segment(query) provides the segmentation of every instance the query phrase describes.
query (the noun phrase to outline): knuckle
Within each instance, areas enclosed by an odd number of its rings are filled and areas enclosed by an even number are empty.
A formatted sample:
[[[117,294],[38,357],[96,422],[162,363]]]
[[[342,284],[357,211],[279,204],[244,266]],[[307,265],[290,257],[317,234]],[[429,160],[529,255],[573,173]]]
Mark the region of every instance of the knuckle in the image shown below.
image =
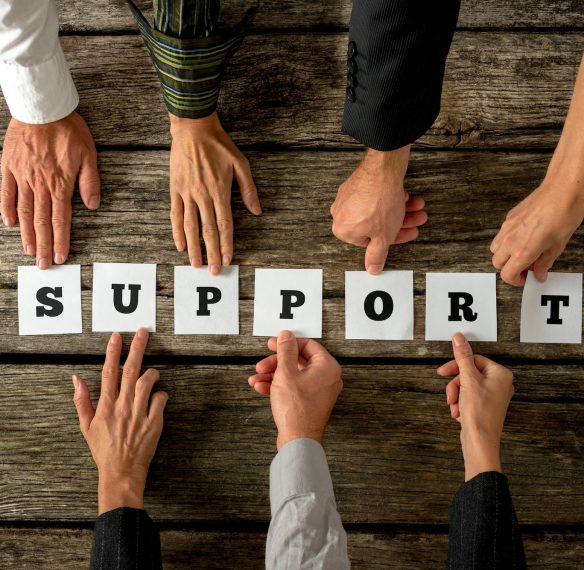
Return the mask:
[[[204,224],[202,228],[202,233],[205,238],[212,238],[210,239],[216,238],[217,232],[217,228],[214,226],[210,224]]]
[[[49,218],[49,217],[44,214],[35,213],[34,219],[34,223],[35,227],[45,227],[51,225],[52,221]]]
[[[217,219],[217,227],[220,232],[228,232],[232,231],[233,227],[231,220],[223,218],[219,218],[221,219]]]
[[[139,370],[136,366],[129,364],[131,365],[126,364],[128,365],[125,365],[123,371],[123,375],[127,378],[133,378],[139,375]]]
[[[19,214],[20,217],[28,217],[32,216],[34,212],[33,209],[30,204],[23,203],[19,202],[17,210]]]

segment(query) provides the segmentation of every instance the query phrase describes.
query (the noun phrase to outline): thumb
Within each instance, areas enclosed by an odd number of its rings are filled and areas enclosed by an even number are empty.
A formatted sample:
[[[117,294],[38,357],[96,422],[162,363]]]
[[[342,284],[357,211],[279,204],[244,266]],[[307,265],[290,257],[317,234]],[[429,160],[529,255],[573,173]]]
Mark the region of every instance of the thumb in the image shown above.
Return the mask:
[[[244,205],[253,215],[260,215],[262,211],[256,186],[254,182],[249,164],[246,158],[242,156],[242,160],[234,162],[234,174],[238,184]]]
[[[91,152],[85,154],[81,166],[79,176],[79,191],[84,204],[88,209],[93,210],[99,208],[101,195],[100,190],[100,180],[97,162],[97,154],[94,148]]]
[[[475,364],[473,352],[471,346],[462,333],[455,333],[452,338],[453,353],[462,378],[469,374],[476,373],[477,369]]]
[[[299,353],[298,348],[298,344],[296,338],[292,332],[285,330],[279,333],[277,340],[277,366],[285,372],[296,374],[298,371],[298,357]]]
[[[371,274],[375,275],[381,273],[385,265],[389,247],[386,241],[378,237],[373,237],[367,247],[365,255],[365,269]]]
[[[89,390],[84,380],[80,377],[76,375],[73,375],[72,380],[75,388],[74,397],[74,402],[77,412],[81,431],[84,436],[88,430],[95,413],[90,397]]]

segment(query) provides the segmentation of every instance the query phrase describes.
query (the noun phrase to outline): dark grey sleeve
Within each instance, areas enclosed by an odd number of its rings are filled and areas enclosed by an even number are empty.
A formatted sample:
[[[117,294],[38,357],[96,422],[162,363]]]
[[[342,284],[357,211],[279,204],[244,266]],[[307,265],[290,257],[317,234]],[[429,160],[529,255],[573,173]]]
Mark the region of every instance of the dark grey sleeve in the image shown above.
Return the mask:
[[[486,472],[478,475],[464,484],[457,490],[451,507],[448,564],[448,570],[522,570],[526,568],[523,544],[506,477],[498,472]]]
[[[421,136],[433,123],[439,112],[445,64],[458,17],[460,0],[353,0],[347,63],[347,81],[343,131],[368,147],[385,151],[396,149],[411,143]]]
[[[159,530],[144,510],[129,508],[120,508],[104,513],[98,517],[95,524],[90,566],[90,570],[127,570],[131,569],[150,570],[162,570],[162,565]]]

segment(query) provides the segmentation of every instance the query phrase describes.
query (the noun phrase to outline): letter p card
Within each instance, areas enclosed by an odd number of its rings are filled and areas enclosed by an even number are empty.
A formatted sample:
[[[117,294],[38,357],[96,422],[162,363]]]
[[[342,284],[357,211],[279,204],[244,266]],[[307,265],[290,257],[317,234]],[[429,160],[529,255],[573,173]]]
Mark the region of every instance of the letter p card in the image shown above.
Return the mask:
[[[19,335],[38,335],[82,333],[82,323],[80,265],[63,265],[41,270],[34,266],[18,266],[18,301]]]
[[[255,281],[254,321],[253,332],[254,336],[274,336],[284,329],[293,331],[298,337],[322,338],[322,292],[323,274],[321,269],[256,269]]]

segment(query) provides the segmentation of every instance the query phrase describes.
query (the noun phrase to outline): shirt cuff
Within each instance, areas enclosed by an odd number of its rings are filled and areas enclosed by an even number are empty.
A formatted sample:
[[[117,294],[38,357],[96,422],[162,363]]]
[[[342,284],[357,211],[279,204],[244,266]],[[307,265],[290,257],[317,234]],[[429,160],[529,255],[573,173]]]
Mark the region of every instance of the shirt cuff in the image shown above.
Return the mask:
[[[232,29],[218,28],[217,32],[207,37],[195,38],[180,38],[163,33],[151,26],[132,1],[127,0],[160,79],[164,100],[169,112],[178,117],[193,118],[201,118],[212,114],[216,108],[219,95],[221,78],[228,59],[240,46],[257,10],[255,7],[248,10],[240,23]]]
[[[270,498],[272,518],[286,501],[296,496],[316,493],[328,495],[335,505],[333,486],[324,450],[322,446],[314,440],[306,438],[294,440],[284,445],[273,460],[270,469]]]
[[[25,66],[4,61],[0,62],[0,85],[12,116],[22,122],[32,124],[44,124],[59,120],[65,117],[75,110],[79,102],[79,98],[60,44],[57,42],[55,53],[51,58],[36,65]]]

